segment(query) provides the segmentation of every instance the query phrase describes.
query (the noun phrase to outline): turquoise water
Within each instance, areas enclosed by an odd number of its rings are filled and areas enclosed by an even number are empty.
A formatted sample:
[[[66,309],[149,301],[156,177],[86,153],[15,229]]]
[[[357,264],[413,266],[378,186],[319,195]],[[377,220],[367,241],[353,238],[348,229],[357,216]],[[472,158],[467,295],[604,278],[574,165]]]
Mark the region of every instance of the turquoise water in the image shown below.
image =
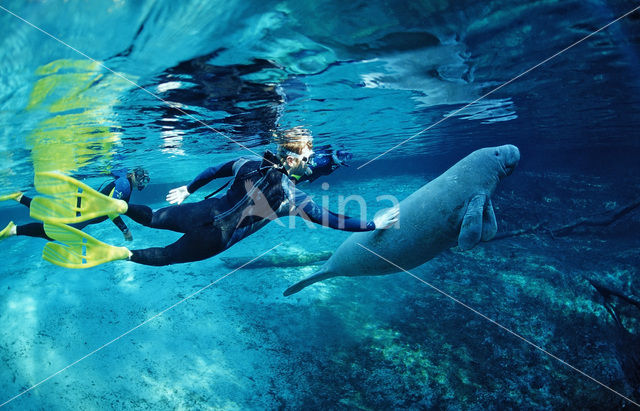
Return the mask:
[[[476,148],[510,143],[519,146],[522,158],[517,170],[500,185],[493,200],[501,234],[542,225],[540,229],[483,244],[468,252],[448,251],[411,272],[618,392],[612,392],[406,274],[333,279],[286,298],[281,291],[316,271],[316,266],[242,268],[234,273],[225,258],[252,259],[278,245],[272,252],[285,257],[332,252],[349,234],[296,221],[295,229],[273,223],[219,256],[200,262],[156,268],[118,262],[83,270],[63,269],[41,260],[44,240],[18,236],[2,240],[4,263],[0,271],[0,401],[8,409],[238,409],[251,408],[476,409],[617,408],[640,401],[638,310],[638,266],[638,210],[615,214],[623,206],[636,204],[640,178],[639,18],[637,11],[522,76],[516,77],[638,6],[629,1],[449,2],[252,2],[248,1],[130,2],[1,2],[0,7],[0,182],[3,194],[19,189],[32,196],[34,172],[56,169],[72,174],[97,188],[113,170],[142,164],[151,171],[151,185],[130,201],[163,208],[168,189],[185,184],[207,166],[272,147],[272,131],[302,124],[313,132],[316,145],[330,144],[354,153],[353,165],[301,188],[338,210],[340,196],[360,195],[367,201],[367,219],[389,204],[376,200],[380,194],[404,198]],[[179,234],[149,229],[127,220],[135,240],[128,245],[110,222],[88,227],[85,231],[110,244],[139,248],[171,244]],[[9,202],[0,203],[1,224],[30,222],[26,208]],[[585,218],[592,220],[615,213],[611,223],[581,227],[565,235],[552,231]],[[593,280],[627,297],[599,294]],[[213,183],[188,199],[195,202],[219,186]],[[411,137],[407,142],[369,164],[364,164]],[[54,39],[8,12],[14,13],[58,39]],[[358,205],[352,202],[345,211],[358,216]]]

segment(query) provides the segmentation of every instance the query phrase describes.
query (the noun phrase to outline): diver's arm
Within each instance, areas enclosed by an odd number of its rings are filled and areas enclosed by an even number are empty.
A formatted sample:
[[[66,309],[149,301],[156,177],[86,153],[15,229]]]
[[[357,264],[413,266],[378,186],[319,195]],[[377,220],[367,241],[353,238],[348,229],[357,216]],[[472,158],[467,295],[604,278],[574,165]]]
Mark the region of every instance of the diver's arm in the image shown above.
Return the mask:
[[[193,193],[200,188],[215,179],[225,177],[229,177],[233,176],[233,166],[237,159],[223,164],[211,167],[208,168],[199,174],[191,183],[187,185],[187,189],[189,193]]]
[[[120,230],[123,233],[125,240],[130,241],[134,238],[132,236],[130,232],[130,231],[120,216],[118,216],[112,220],[113,222]]]
[[[322,213],[322,217],[327,222],[326,226],[346,231],[354,232],[365,231],[372,231],[377,228],[374,220],[366,222],[357,218],[347,216],[335,213],[325,208],[319,207]]]
[[[233,176],[233,166],[237,159],[229,162],[208,168],[201,173],[188,185],[171,189],[166,198],[167,201],[172,204],[176,203],[181,204],[189,195],[216,178],[229,177]]]
[[[122,199],[128,202],[131,192],[131,187],[128,179],[121,177],[105,186],[100,192],[105,195],[118,199]],[[111,219],[113,222],[124,235],[125,240],[129,241],[133,239],[131,234],[128,228],[120,216],[117,216]]]
[[[295,191],[295,201],[296,213],[302,217],[314,223],[335,229],[353,232],[372,231],[376,229],[376,224],[372,221],[367,222],[359,219],[334,213],[327,209],[318,205],[306,194],[297,188]]]
[[[111,197],[123,200],[127,202],[129,201],[131,194],[131,184],[127,177],[123,176],[114,181],[114,187],[110,193]],[[130,241],[133,240],[132,234],[123,220],[120,216],[118,216],[112,219],[113,222],[123,234],[126,241]]]

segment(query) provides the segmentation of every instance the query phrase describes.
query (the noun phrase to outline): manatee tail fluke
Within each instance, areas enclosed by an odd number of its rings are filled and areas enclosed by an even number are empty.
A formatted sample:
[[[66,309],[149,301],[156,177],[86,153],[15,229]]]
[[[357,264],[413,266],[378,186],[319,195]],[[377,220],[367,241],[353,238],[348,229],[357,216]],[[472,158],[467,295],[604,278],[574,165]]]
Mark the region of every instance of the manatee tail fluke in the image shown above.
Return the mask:
[[[286,289],[283,294],[285,296],[289,296],[296,293],[300,291],[304,288],[317,282],[336,276],[333,272],[324,271],[322,268],[320,271],[308,278],[301,281]]]

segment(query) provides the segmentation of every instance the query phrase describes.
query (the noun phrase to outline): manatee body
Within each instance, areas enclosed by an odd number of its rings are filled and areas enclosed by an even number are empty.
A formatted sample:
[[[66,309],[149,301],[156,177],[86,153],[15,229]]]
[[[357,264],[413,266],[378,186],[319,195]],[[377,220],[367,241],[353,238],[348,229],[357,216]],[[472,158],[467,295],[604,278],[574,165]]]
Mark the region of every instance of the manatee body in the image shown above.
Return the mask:
[[[451,167],[447,171],[412,194],[399,204],[399,222],[389,229],[355,233],[346,239],[323,266],[312,276],[290,287],[283,293],[286,297],[316,282],[338,276],[361,276],[382,275],[411,269],[428,261],[441,252],[457,244],[463,250],[471,249],[481,241],[489,241],[497,233],[497,224],[491,201],[491,196],[502,178],[511,174],[520,159],[519,149],[512,144],[476,150]],[[396,265],[390,264],[371,252],[372,251]]]

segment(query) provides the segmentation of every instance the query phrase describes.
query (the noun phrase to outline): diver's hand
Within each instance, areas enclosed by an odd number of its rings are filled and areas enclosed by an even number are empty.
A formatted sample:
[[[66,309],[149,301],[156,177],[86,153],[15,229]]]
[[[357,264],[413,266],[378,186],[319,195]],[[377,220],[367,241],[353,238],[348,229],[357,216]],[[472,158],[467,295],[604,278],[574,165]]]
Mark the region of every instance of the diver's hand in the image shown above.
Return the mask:
[[[190,194],[187,189],[187,186],[182,186],[170,190],[165,199],[171,204],[181,204]]]
[[[374,218],[374,222],[376,229],[387,229],[394,225],[394,224],[398,222],[399,212],[399,207],[397,206],[384,211],[375,217]]]
[[[123,231],[124,239],[127,241],[132,241],[133,239],[133,237],[130,231],[131,230],[125,230],[127,231]]]

